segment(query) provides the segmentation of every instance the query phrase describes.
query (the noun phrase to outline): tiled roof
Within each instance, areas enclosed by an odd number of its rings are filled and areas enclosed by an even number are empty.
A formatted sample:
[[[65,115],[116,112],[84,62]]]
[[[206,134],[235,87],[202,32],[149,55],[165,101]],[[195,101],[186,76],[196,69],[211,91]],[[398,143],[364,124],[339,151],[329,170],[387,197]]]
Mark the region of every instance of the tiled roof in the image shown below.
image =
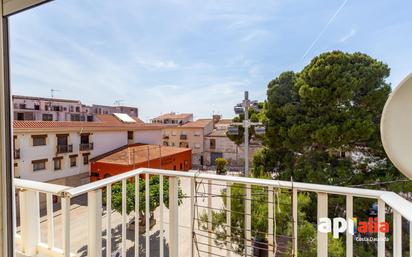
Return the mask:
[[[191,113],[183,113],[179,114],[173,113],[168,113],[159,116],[153,119],[154,120],[171,119],[183,119],[188,118],[194,115]]]
[[[163,158],[184,152],[191,151],[191,149],[187,148],[172,147],[166,146],[152,145],[136,144],[120,148],[107,154],[96,157],[90,160],[94,162],[99,162],[115,164],[126,165],[138,164],[143,162],[147,162],[149,157],[149,160],[155,160],[161,158]]]
[[[78,100],[62,99],[55,98],[37,97],[33,96],[29,96],[13,95],[12,98],[15,99],[19,99],[36,100],[50,101],[57,102],[64,102],[80,104],[82,103]]]
[[[226,136],[227,131],[226,129],[222,130],[223,129],[214,129],[212,132],[205,136],[208,137],[226,137],[227,135]]]
[[[230,124],[234,121],[231,119],[221,119],[216,123],[219,124]]]
[[[198,120],[191,122],[189,122],[181,126],[183,128],[203,128],[205,127],[212,122],[212,119],[198,119]]]
[[[26,131],[29,130],[41,129],[56,130],[85,129],[90,130],[120,130],[124,129],[139,130],[162,129],[163,127],[162,125],[150,124],[143,123],[141,120],[134,118],[136,121],[136,123],[124,123],[117,119],[111,115],[96,115],[98,121],[92,122],[70,121],[21,121],[17,120],[13,121],[13,127],[15,131],[22,130]]]

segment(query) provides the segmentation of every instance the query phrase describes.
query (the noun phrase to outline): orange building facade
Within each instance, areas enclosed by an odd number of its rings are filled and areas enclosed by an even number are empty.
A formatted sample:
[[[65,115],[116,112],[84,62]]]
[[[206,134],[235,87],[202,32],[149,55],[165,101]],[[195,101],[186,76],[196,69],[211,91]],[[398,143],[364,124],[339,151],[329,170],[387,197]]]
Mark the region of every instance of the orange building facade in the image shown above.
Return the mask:
[[[91,164],[91,176],[90,180],[94,181],[116,175],[139,168],[155,168],[168,170],[187,171],[192,168],[192,153],[191,149],[185,148],[161,146],[157,145],[148,145],[136,144],[126,146],[94,158],[90,160]]]

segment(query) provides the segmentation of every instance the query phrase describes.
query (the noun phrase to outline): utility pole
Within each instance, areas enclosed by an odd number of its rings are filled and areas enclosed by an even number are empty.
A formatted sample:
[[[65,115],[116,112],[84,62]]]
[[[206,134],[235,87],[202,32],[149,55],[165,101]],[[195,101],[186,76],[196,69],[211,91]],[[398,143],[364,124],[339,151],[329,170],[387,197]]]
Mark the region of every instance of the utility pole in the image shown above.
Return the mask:
[[[243,123],[244,131],[244,144],[245,164],[245,177],[248,177],[249,173],[249,130],[250,124],[248,112],[250,105],[250,101],[248,95],[248,91],[245,91],[244,96],[243,104],[242,105],[244,109],[244,119]]]
[[[243,122],[239,122],[231,123],[231,125],[239,126],[243,126],[244,128],[244,158],[245,162],[244,166],[245,166],[244,176],[247,177],[249,176],[249,128],[252,126],[260,126],[263,124],[259,122],[250,122],[248,112],[251,105],[251,100],[250,102],[248,91],[244,91],[244,99],[242,102],[242,104],[238,104],[235,108],[235,113],[239,114],[242,113],[244,114],[244,118]],[[240,112],[239,109],[243,109]]]

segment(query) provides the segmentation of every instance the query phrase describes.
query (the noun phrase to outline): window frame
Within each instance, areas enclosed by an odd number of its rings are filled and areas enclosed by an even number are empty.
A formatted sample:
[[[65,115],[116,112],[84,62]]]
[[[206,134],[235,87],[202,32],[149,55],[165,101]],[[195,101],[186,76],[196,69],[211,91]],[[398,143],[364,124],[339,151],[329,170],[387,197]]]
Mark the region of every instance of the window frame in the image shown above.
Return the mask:
[[[70,155],[69,158],[69,164],[70,168],[73,168],[78,166],[77,163],[77,159],[78,155],[77,154],[75,155]],[[73,161],[74,159],[74,163]]]
[[[35,147],[39,146],[43,146],[47,145],[47,136],[46,134],[44,135],[34,135],[30,136],[32,137],[32,146]],[[34,140],[38,140],[40,139],[44,140],[44,143],[42,144],[35,143],[36,141]]]
[[[47,163],[48,159],[39,159],[37,160],[32,160],[32,171],[35,172],[41,171],[43,170],[47,170]],[[36,169],[36,166],[34,166],[39,164],[43,164],[44,166],[39,168],[38,166]]]

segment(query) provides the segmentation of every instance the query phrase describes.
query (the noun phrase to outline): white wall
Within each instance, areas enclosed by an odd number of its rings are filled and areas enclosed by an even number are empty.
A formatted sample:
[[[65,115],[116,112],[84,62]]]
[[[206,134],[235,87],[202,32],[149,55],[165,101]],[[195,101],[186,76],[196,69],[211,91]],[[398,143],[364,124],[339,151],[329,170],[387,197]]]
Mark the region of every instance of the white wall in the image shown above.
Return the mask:
[[[40,135],[46,133],[15,133],[17,136],[18,145],[20,150],[20,159],[16,161],[18,164],[18,168],[21,178],[39,181],[43,182],[76,175],[90,171],[89,165],[83,165],[83,159],[82,152],[79,152],[80,137],[78,132],[70,132],[68,142],[73,145],[73,152],[56,155],[56,149],[57,141],[56,134],[60,133],[47,133],[46,145],[42,146],[33,146],[32,139],[32,135]],[[32,160],[47,159],[46,168],[45,170],[33,171],[33,167]],[[53,157],[62,155],[62,169],[55,171]],[[70,160],[69,155],[78,154],[77,159],[77,167],[70,167]]]
[[[44,182],[68,177],[85,173],[90,171],[90,164],[83,165],[83,153],[90,153],[89,159],[108,152],[128,144],[127,135],[127,131],[96,131],[90,134],[89,141],[95,145],[92,151],[80,151],[79,147],[80,143],[80,131],[78,132],[59,132],[47,133],[46,145],[42,146],[33,146],[32,135],[43,135],[47,132],[31,133],[14,133],[17,135],[16,144],[16,149],[20,149],[20,159],[14,161],[18,164],[17,169],[21,178],[26,179]],[[135,131],[134,139],[136,143],[161,144],[162,140],[162,129],[156,130]],[[56,154],[57,139],[56,134],[66,134],[69,133],[68,143],[73,145],[73,152],[70,153]],[[48,159],[45,170],[33,171],[33,167],[32,160]],[[62,169],[55,171],[53,157],[62,156]],[[70,167],[70,155],[77,154],[77,167]]]
[[[161,145],[162,143],[162,130],[160,129],[158,130],[143,130],[135,131],[134,134],[134,142],[137,143],[152,144]]]
[[[93,141],[94,147],[93,156],[97,156],[115,149],[125,145],[128,143],[127,136],[127,131],[110,131],[106,132],[95,132],[91,135],[90,139],[92,143]]]

